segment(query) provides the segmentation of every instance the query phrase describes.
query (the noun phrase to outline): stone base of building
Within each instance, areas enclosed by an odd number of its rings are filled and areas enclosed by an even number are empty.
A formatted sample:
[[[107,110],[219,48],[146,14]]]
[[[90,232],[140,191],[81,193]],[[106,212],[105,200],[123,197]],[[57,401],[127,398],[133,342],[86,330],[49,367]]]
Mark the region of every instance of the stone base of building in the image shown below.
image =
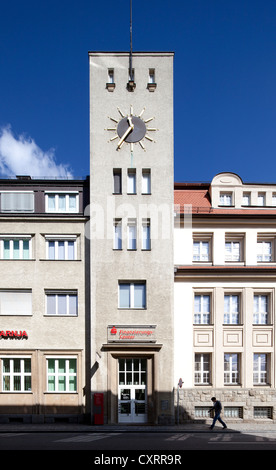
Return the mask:
[[[214,395],[223,404],[222,419],[228,422],[239,422],[243,423],[258,422],[276,422],[276,389],[267,388],[241,389],[196,389],[183,389],[175,390],[175,422],[178,424],[184,424],[188,422],[201,423],[210,423],[212,416],[210,412],[212,405],[211,399]]]
[[[29,424],[85,424],[89,423],[89,416],[83,415],[58,415],[52,414],[54,415],[32,414],[0,414],[0,424],[17,424],[15,423]]]

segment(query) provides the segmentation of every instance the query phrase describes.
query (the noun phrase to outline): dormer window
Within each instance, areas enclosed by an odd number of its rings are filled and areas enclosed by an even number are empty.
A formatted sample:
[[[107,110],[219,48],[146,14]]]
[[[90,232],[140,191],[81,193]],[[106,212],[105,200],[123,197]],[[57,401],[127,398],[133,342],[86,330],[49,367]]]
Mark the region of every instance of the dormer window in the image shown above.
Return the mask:
[[[45,204],[46,206],[46,212],[57,213],[79,213],[79,193],[52,193],[50,192],[45,194],[46,198]]]
[[[223,192],[221,193],[220,194],[220,199],[219,201],[221,206],[232,206],[233,204],[233,194],[228,192]]]
[[[265,193],[258,193],[258,206],[265,206]]]
[[[245,206],[250,206],[250,193],[246,192],[244,193],[243,194],[242,205]]]

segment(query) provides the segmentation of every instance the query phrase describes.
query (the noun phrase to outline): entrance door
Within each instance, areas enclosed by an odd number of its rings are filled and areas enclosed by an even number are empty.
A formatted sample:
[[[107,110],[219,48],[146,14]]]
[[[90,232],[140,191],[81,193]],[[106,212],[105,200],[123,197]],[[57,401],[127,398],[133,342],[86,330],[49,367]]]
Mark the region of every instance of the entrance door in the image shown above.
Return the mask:
[[[125,358],[123,359],[119,359],[119,373],[118,406],[118,419],[119,423],[143,423],[147,422],[147,391],[146,386],[147,368],[147,360],[140,358]]]

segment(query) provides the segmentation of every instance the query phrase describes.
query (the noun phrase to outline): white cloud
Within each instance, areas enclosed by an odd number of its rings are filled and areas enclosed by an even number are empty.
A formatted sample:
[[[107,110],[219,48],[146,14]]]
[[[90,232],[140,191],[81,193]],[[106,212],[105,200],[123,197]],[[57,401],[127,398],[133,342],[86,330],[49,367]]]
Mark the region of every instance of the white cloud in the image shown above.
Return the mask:
[[[12,177],[18,175],[27,175],[40,178],[47,177],[51,178],[56,177],[61,178],[65,177],[70,178],[73,176],[68,166],[69,165],[57,164],[55,161],[55,153],[53,149],[46,151],[41,150],[32,138],[28,138],[24,135],[14,136],[10,126],[7,126],[0,129],[0,174],[3,176]]]

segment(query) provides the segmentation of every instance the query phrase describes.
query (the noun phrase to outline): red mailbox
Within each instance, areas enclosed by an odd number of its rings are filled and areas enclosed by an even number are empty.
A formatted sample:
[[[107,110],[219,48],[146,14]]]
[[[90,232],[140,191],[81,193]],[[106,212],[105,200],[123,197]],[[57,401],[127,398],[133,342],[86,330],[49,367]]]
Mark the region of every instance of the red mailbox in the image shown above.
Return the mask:
[[[95,425],[99,425],[104,424],[104,414],[103,397],[104,397],[103,393],[94,393],[94,423]]]

